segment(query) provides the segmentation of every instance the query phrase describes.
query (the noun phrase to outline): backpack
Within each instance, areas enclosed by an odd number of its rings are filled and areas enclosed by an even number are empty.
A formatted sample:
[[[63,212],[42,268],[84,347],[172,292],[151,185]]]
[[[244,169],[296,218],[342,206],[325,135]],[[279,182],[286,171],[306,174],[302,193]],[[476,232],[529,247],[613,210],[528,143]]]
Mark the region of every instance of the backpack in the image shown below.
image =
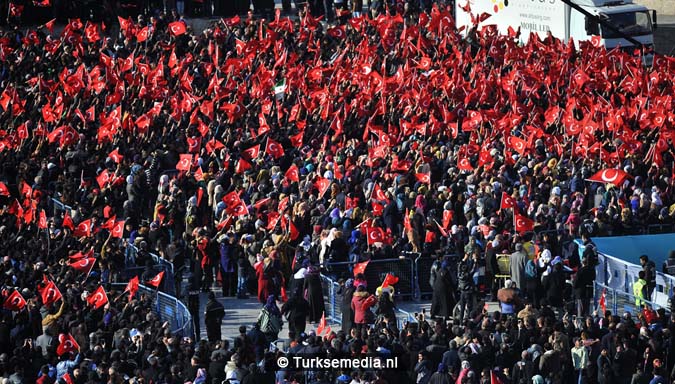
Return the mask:
[[[280,332],[282,327],[281,320],[276,316],[271,315],[266,309],[263,309],[262,314],[259,325],[262,333],[269,334],[267,333],[277,334]]]
[[[532,260],[528,260],[525,267],[525,275],[527,279],[536,279],[537,277],[537,268],[534,261]]]

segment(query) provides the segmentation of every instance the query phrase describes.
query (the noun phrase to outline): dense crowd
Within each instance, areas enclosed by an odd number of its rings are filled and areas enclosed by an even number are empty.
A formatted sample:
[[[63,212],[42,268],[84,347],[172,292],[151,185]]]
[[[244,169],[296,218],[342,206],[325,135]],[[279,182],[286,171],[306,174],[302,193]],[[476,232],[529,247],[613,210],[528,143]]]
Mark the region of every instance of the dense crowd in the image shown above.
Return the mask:
[[[455,383],[667,382],[673,366],[670,317],[646,309],[638,318],[594,311],[587,285],[595,279],[592,236],[639,234],[650,224],[672,225],[675,216],[673,130],[675,123],[672,101],[675,59],[657,55],[649,69],[632,52],[533,36],[519,45],[519,30],[500,36],[492,26],[457,32],[449,9],[434,6],[420,12],[415,2],[375,3],[372,12],[359,15],[340,8],[329,25],[316,13],[301,11],[298,18],[228,18],[196,33],[176,12],[119,19],[119,27],[71,19],[59,33],[52,21],[36,29],[7,28],[0,38],[0,182],[0,264],[3,308],[0,323],[0,374],[5,383],[256,383],[289,382],[336,383]],[[361,273],[341,275],[342,330],[326,330],[320,276],[330,263],[396,257],[407,251],[438,259],[432,271],[434,295],[431,316],[397,329],[393,286],[368,287]],[[208,338],[178,337],[151,309],[154,294],[138,292],[138,284],[163,288],[151,252],[174,264],[178,296],[220,286],[224,297],[255,294],[263,306],[256,327],[242,328],[239,335],[220,335],[220,319],[227,314],[211,293],[205,314]],[[277,370],[276,357],[298,353],[310,356],[399,356],[400,370],[301,372]],[[503,289],[495,278],[497,253],[511,253],[511,278]],[[654,267],[645,258],[637,300],[651,294]],[[285,346],[269,347],[282,327],[289,326],[291,339]],[[566,244],[583,234],[588,251],[580,256]],[[486,298],[500,300],[501,310],[487,315],[481,303]],[[185,268],[191,272],[187,289],[181,289],[180,275]],[[320,333],[305,332],[306,320],[320,325]],[[55,209],[54,198],[73,209]],[[440,256],[458,254],[459,263]]]

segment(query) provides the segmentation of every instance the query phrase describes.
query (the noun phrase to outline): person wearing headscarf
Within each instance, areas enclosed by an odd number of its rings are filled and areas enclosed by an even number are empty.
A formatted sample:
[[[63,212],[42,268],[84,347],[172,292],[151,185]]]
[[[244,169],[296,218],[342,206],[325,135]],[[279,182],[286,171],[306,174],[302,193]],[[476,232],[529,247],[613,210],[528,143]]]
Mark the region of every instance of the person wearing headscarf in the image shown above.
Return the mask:
[[[450,270],[448,261],[442,261],[439,269],[435,273],[432,298],[431,311],[432,318],[448,318],[452,316],[452,312],[455,305],[455,298],[453,294],[454,286]]]
[[[288,322],[289,332],[296,334],[304,333],[305,331],[307,318],[309,311],[309,304],[304,297],[302,287],[298,286],[293,292],[286,302],[282,305],[281,312],[286,318]]]
[[[277,340],[279,332],[281,331],[283,323],[281,312],[277,306],[275,296],[273,295],[269,295],[266,300],[266,302],[258,316],[257,325],[259,329],[265,336],[268,342],[272,342]]]
[[[355,291],[354,280],[350,278],[346,280],[342,285],[341,283],[337,293],[341,298],[341,327],[343,331],[349,334],[353,326],[354,322],[354,312],[351,306],[351,302]]]
[[[319,321],[324,313],[325,308],[320,272],[317,267],[310,265],[305,276],[304,287],[304,295],[309,305],[308,321],[311,323],[315,323]]]

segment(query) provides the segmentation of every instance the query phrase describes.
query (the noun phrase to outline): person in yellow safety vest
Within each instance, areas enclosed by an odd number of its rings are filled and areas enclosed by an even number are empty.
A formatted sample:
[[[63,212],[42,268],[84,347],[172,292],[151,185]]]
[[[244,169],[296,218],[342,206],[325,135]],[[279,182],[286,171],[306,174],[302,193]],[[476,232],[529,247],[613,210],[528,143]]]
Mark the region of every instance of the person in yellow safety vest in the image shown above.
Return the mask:
[[[646,298],[647,294],[647,283],[645,279],[645,275],[644,271],[639,271],[638,280],[633,283],[633,294],[635,298],[635,305],[639,308],[641,308]]]

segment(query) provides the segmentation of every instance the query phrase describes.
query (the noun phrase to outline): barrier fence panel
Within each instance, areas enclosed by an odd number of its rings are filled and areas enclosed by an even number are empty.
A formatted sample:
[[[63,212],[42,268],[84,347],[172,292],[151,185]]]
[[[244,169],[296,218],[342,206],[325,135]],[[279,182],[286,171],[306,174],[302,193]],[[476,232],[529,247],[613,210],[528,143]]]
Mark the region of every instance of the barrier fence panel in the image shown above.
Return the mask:
[[[600,312],[600,301],[604,292],[605,297],[605,305],[606,309],[612,311],[612,314],[621,316],[624,313],[631,313],[634,317],[643,309],[636,304],[636,299],[633,295],[618,289],[615,289],[596,281],[594,284],[594,308],[597,308]],[[641,300],[642,304],[651,309],[656,310],[661,308],[668,309],[659,303],[645,300]]]
[[[417,281],[417,285],[419,292],[421,298],[428,298],[433,292],[433,288],[430,284],[431,268],[436,259],[428,256],[421,256],[421,255],[415,258],[415,274]],[[452,254],[448,255],[444,255],[443,258],[448,259],[450,272],[455,275],[457,272],[457,266],[459,259],[456,254]]]
[[[329,322],[340,324],[342,323],[342,315],[341,308],[342,296],[338,295],[339,287],[338,283],[330,278],[322,274],[321,276],[322,290],[324,295],[325,311],[326,317]]]
[[[181,301],[174,297],[163,292],[158,291],[153,288],[140,284],[138,294],[145,294],[151,296],[153,299],[152,307],[155,313],[164,321],[169,322],[169,326],[173,334],[179,337],[189,337],[194,340],[195,337],[193,320],[186,306]],[[125,289],[127,283],[114,283],[110,285],[121,292]]]
[[[398,283],[394,286],[396,291],[396,296],[409,299],[413,298],[415,291],[414,261],[409,258],[402,257],[392,259],[370,260],[364,274],[367,284],[368,291],[374,293],[376,288],[381,284],[387,273],[391,274],[399,278]],[[338,263],[328,263],[324,265],[326,272],[326,276],[334,280],[353,276],[351,269],[355,263],[349,262],[342,262]]]

